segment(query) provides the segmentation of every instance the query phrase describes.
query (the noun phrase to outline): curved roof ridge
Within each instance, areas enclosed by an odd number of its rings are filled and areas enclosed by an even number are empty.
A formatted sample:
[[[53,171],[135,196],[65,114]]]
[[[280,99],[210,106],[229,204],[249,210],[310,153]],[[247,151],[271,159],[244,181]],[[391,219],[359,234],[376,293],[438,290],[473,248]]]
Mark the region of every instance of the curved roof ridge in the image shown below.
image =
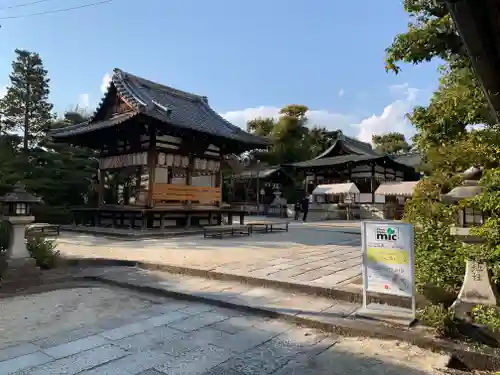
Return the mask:
[[[199,100],[205,102],[209,99],[205,96],[200,95],[181,90],[162,84],[155,82],[150,80],[122,70],[118,68],[112,70],[114,72],[113,76],[117,75],[123,78],[131,77],[137,81],[141,81],[149,85],[153,88],[167,91],[170,94],[193,100]]]

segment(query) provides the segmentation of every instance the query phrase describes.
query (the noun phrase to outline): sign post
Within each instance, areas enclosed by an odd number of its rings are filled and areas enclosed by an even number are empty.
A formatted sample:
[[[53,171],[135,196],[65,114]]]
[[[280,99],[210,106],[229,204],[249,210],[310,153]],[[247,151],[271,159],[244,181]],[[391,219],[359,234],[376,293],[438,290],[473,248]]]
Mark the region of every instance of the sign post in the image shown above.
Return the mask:
[[[362,238],[363,264],[363,307],[356,314],[375,318],[384,317],[389,319],[404,320],[410,324],[415,320],[416,310],[416,301],[414,277],[414,235],[412,225],[395,221],[364,221],[361,228]],[[369,292],[373,293],[394,295],[411,299],[411,309],[373,303],[368,304],[368,296]]]

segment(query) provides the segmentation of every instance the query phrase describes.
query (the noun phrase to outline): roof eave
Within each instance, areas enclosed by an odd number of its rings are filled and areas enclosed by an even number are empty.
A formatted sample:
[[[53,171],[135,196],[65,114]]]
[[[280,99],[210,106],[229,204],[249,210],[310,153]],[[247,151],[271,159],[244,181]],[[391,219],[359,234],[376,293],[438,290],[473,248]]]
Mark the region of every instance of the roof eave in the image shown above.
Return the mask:
[[[490,7],[490,1],[486,6],[484,1],[479,2],[475,0],[446,0],[447,4],[459,34],[464,42],[471,61],[472,66],[477,75],[490,106],[493,109],[495,120],[500,121],[500,76],[495,68],[500,66],[500,57],[498,47],[500,44],[500,25],[491,22],[491,12],[499,13]]]

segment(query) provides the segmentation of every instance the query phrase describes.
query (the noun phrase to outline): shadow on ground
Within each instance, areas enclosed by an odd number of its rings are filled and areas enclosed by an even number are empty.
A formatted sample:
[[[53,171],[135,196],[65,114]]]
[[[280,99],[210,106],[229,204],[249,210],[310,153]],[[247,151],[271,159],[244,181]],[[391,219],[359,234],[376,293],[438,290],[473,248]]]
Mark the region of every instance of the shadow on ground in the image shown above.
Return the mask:
[[[444,365],[442,357],[407,344],[380,340],[342,337],[324,333],[313,329],[298,327],[287,323],[209,305],[141,294],[141,300],[150,300],[149,305],[139,311],[96,321],[89,325],[80,325],[75,321],[72,328],[66,325],[66,330],[32,341],[29,347],[32,352],[19,356],[13,346],[0,350],[0,372],[15,369],[14,375],[29,374],[57,374],[64,369],[66,374],[151,374],[258,375],[287,375],[291,374],[310,375],[364,374],[377,375],[422,375],[434,373],[433,366]],[[124,290],[111,289],[122,295],[116,302],[107,292],[105,306],[111,309],[125,308]],[[60,318],[66,321],[64,314],[65,309],[74,311],[74,306],[65,306],[65,303],[74,303],[73,299],[61,302],[50,314],[53,319],[58,313]],[[92,300],[82,298],[79,303],[89,314],[96,305]],[[24,367],[35,354],[46,361],[29,368]],[[131,304],[137,299],[137,293],[130,292]],[[7,307],[13,301],[6,299],[1,302]]]

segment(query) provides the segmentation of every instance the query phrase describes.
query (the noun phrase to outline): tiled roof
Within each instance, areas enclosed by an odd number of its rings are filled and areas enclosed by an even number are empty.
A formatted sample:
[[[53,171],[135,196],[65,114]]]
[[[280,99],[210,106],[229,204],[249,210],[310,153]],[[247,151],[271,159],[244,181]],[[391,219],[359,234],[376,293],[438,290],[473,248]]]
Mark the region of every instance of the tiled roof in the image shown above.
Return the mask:
[[[106,120],[94,123],[90,122],[86,122],[61,128],[51,130],[50,135],[55,138],[62,136],[63,137],[75,136],[97,130],[118,125],[138,115],[138,112],[133,111],[118,114]]]
[[[320,159],[328,157],[338,144],[342,143],[345,147],[355,154],[362,155],[381,156],[381,154],[376,151],[372,149],[372,147],[369,143],[363,142],[353,138],[346,136],[339,130],[335,133],[335,139],[330,147],[321,154],[313,159]]]
[[[318,158],[310,160],[294,163],[290,165],[297,168],[319,167],[337,165],[352,162],[358,162],[374,160],[379,159],[386,158],[385,156],[359,155],[340,155],[342,156],[329,157],[318,159]]]
[[[246,132],[224,119],[210,107],[206,97],[189,93],[156,83],[115,68],[108,92],[88,123],[79,126],[85,129],[77,130],[81,133],[96,130],[92,126],[100,127],[98,119],[108,101],[107,97],[114,87],[119,95],[123,97],[126,102],[132,106],[135,112],[158,120],[178,128],[191,130],[239,142],[257,146],[265,146],[269,144],[268,140]],[[67,133],[62,130],[51,134],[55,137],[63,138],[76,134],[73,128]]]
[[[419,166],[422,162],[422,154],[421,154],[417,152],[410,152],[410,153],[394,156],[391,157],[397,162],[414,168]]]

